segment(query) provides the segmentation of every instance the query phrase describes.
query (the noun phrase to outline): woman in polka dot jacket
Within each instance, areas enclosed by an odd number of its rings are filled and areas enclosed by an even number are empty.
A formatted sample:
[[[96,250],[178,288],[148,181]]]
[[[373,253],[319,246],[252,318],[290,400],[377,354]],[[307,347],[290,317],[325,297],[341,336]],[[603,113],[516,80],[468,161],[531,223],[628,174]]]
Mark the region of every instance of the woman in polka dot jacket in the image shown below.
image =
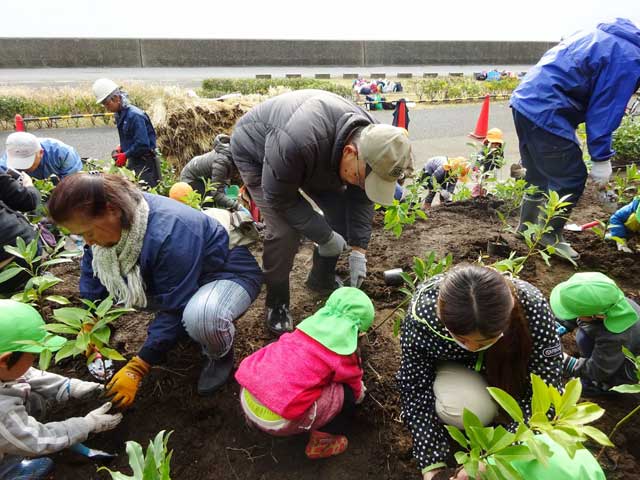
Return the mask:
[[[505,277],[493,269],[470,265],[462,265],[443,275],[434,277],[421,286],[415,295],[401,331],[402,360],[397,378],[401,395],[403,419],[413,435],[413,451],[426,480],[433,478],[444,466],[449,453],[449,439],[444,423],[462,427],[462,412],[465,407],[474,412],[485,425],[492,422],[497,413],[497,407],[485,389],[489,385],[503,388],[517,399],[526,415],[530,414],[531,387],[528,374],[535,373],[548,383],[560,388],[562,360],[560,343],[555,328],[555,320],[544,297],[539,290],[526,282]],[[467,478],[463,470],[458,478]]]

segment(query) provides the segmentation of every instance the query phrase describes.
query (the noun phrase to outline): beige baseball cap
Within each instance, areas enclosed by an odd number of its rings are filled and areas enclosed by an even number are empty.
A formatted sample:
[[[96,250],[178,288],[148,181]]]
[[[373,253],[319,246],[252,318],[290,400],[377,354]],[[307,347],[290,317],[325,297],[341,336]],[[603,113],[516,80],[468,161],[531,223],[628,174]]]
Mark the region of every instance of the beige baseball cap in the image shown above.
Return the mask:
[[[384,124],[374,124],[364,128],[361,134],[359,145],[360,154],[372,171],[365,178],[365,191],[369,199],[381,205],[391,205],[393,202],[396,183],[406,170],[412,169],[413,163],[411,152],[411,146],[406,129]]]
[[[35,160],[36,155],[42,148],[36,136],[27,132],[15,132],[8,136],[6,141],[7,157],[7,167],[19,170],[26,170],[32,167]]]

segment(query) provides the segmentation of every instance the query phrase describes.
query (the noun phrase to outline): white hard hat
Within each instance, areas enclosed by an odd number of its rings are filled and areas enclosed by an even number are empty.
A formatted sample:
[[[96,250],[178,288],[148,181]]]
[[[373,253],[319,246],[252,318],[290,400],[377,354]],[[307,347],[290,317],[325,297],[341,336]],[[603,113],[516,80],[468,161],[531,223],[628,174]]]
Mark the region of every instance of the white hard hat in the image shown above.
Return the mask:
[[[98,104],[101,104],[105,100],[113,93],[118,89],[118,85],[110,79],[102,78],[95,81],[92,88]]]

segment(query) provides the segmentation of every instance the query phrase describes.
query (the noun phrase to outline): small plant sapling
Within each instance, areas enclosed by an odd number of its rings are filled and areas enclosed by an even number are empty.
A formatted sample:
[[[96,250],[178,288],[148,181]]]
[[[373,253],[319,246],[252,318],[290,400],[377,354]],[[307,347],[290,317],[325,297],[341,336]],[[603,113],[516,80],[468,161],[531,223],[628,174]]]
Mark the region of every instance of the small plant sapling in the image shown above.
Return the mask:
[[[402,321],[405,315],[404,306],[410,302],[419,284],[434,276],[445,272],[452,266],[453,258],[451,254],[447,254],[444,258],[438,259],[435,252],[429,252],[426,258],[414,257],[414,264],[410,273],[403,272],[400,274],[405,285],[398,290],[404,295],[404,298],[396,308],[388,315],[374,328],[370,331],[375,331],[395,315],[394,330],[394,335],[398,337]]]
[[[417,219],[427,220],[427,215],[422,209],[423,195],[421,194],[422,184],[415,177],[413,182],[405,188],[405,195],[402,201],[394,199],[393,204],[385,207],[384,222],[384,229],[389,230],[394,234],[396,238],[400,237],[406,225],[414,224]],[[383,208],[381,205],[375,204],[375,210]]]
[[[582,389],[580,379],[572,379],[565,387],[565,391],[561,394],[555,387],[547,385],[540,377],[532,373],[531,378],[532,389],[531,412],[530,420],[525,420],[523,411],[518,402],[505,391],[495,387],[488,387],[489,394],[514,421],[512,432],[501,426],[493,427],[484,427],[475,414],[465,409],[463,416],[464,432],[453,426],[445,426],[450,435],[464,450],[455,454],[456,461],[472,479],[507,480],[515,480],[523,478],[511,463],[515,460],[523,461],[536,460],[547,466],[551,453],[549,447],[538,439],[537,435],[544,434],[565,449],[571,458],[588,438],[600,444],[610,446],[611,442],[605,434],[596,428],[588,425],[599,418],[604,414],[604,410],[597,405],[589,402],[578,403]]]
[[[634,163],[626,166],[625,171],[626,172],[613,176],[614,186],[614,191],[617,197],[617,201],[621,203],[628,203],[638,194],[640,187],[640,172],[636,164]]]
[[[538,190],[536,186],[528,184],[524,179],[513,179],[511,178],[504,182],[495,182],[492,189],[492,193],[499,199],[503,201],[503,205],[496,213],[503,224],[505,230],[512,230],[508,223],[508,219],[519,209],[525,195],[533,196]]]
[[[37,237],[27,244],[21,237],[17,237],[15,246],[4,246],[5,251],[22,261],[26,266],[13,262],[0,271],[0,284],[23,272],[30,277],[22,291],[12,296],[13,300],[31,304],[41,308],[44,300],[64,305],[70,303],[67,298],[57,295],[47,295],[47,290],[63,280],[47,272],[50,267],[58,264],[71,262],[71,258],[79,256],[80,252],[75,251],[69,252],[64,249],[65,239],[60,239],[54,248],[48,252],[48,257],[45,261],[43,253],[38,254],[38,242]]]
[[[168,451],[168,441],[172,432],[167,433],[163,430],[158,433],[152,441],[151,440],[145,454],[141,445],[134,441],[126,441],[126,449],[129,459],[129,464],[133,472],[133,476],[126,475],[122,473],[108,469],[107,467],[101,467],[96,471],[108,471],[112,480],[170,480],[170,464],[173,451]]]
[[[135,311],[129,308],[113,308],[113,298],[110,296],[101,301],[95,302],[87,300],[81,300],[86,308],[68,307],[53,310],[53,319],[57,322],[46,324],[43,328],[52,334],[70,336],[67,341],[58,351],[55,356],[56,363],[65,358],[82,354],[86,356],[88,365],[94,361],[99,354],[101,358],[121,361],[125,359],[120,353],[109,347],[111,333],[110,324],[123,315]],[[48,364],[41,365],[42,369],[48,368]],[[50,352],[47,356],[51,358]]]

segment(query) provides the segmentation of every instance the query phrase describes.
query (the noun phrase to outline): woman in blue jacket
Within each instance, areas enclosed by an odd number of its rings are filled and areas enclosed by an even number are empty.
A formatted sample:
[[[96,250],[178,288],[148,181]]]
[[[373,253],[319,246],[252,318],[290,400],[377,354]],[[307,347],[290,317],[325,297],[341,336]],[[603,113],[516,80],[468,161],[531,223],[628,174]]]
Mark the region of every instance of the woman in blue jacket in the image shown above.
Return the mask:
[[[102,298],[109,294],[125,306],[154,311],[156,315],[148,330],[148,336],[139,353],[118,372],[107,386],[107,393],[112,395],[115,403],[125,407],[133,402],[141,380],[151,366],[162,361],[167,353],[185,333],[201,345],[207,359],[198,383],[199,394],[211,394],[225,383],[233,367],[233,341],[235,330],[233,322],[245,312],[259,293],[262,277],[260,268],[246,247],[229,248],[229,237],[223,226],[203,213],[168,198],[139,192],[128,180],[116,175],[79,173],[65,178],[55,189],[48,203],[51,218],[75,234],[82,235],[86,243],[80,279],[81,298],[93,299]]]
[[[117,166],[124,167],[125,165],[134,172],[151,187],[156,186],[160,178],[156,154],[156,134],[153,126],[148,116],[144,111],[130,103],[127,94],[116,83],[109,79],[103,78],[96,80],[93,85],[94,94],[98,103],[103,105],[107,111],[114,113],[120,140],[120,148],[113,152],[112,156]]]
[[[525,196],[522,203],[519,232],[526,230],[526,222],[536,223],[540,211],[538,207],[544,202],[543,192],[556,191],[561,196],[570,194],[569,201],[575,204],[583,193],[587,177],[587,171],[575,130],[580,123],[586,123],[587,143],[592,162],[591,178],[603,190],[610,179],[612,168],[609,160],[614,154],[611,145],[613,131],[619,126],[629,100],[640,85],[640,31],[630,20],[618,19],[611,23],[599,24],[596,29],[576,33],[548,51],[528,73],[511,97],[514,121],[519,139],[519,147],[523,165],[526,169],[525,180],[539,188],[540,192],[533,196]],[[562,233],[569,211],[562,217],[555,218],[551,223],[552,230],[543,236],[541,244],[554,246],[561,256],[577,259],[579,255],[563,238]]]

